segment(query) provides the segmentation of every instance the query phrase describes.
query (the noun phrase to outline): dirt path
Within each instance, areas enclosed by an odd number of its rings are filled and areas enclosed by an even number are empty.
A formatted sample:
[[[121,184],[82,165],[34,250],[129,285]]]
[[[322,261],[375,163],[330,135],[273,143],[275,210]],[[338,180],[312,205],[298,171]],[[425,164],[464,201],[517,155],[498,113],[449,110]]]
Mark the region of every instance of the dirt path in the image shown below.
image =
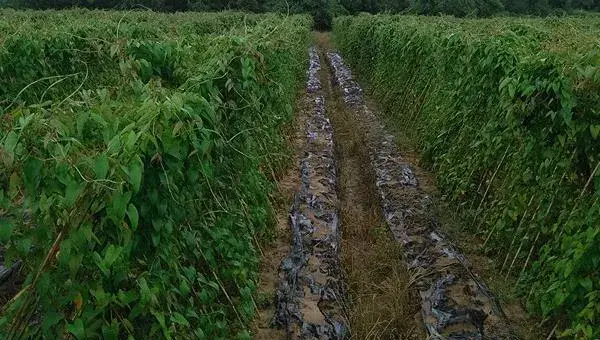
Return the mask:
[[[327,113],[333,124],[339,170],[339,190],[342,239],[342,263],[347,274],[348,290],[349,317],[352,339],[426,339],[418,314],[418,297],[415,290],[409,287],[409,275],[402,257],[401,247],[395,243],[385,223],[376,189],[375,173],[371,167],[364,134],[360,133],[360,125],[353,115],[346,111],[340,93],[332,86],[333,80],[332,68],[328,65],[321,69],[320,76],[328,102]],[[327,60],[326,53],[330,48],[327,37],[321,34],[318,38],[321,60]]]
[[[301,113],[304,124],[299,127],[305,136],[302,145],[303,150],[300,162],[299,179],[289,215],[289,225],[291,236],[289,252],[281,259],[277,285],[275,291],[274,314],[269,324],[284,330],[284,336],[290,338],[345,338],[348,334],[348,325],[345,308],[346,285],[340,262],[340,235],[339,202],[337,191],[338,178],[332,127],[330,122],[325,115],[325,98],[323,94],[323,87],[319,79],[320,59],[315,49],[311,49],[307,86],[307,93],[303,96]]]
[[[261,298],[260,324],[254,334],[257,339],[299,338],[340,339],[507,339],[513,337],[506,318],[497,300],[466,259],[440,231],[430,195],[421,188],[422,183],[431,183],[411,162],[415,159],[402,157],[392,136],[365,102],[362,91],[339,55],[331,50],[327,35],[317,35],[318,48],[311,50],[306,94],[300,101],[298,133],[294,139],[299,168],[289,174],[289,190],[295,191],[290,210],[279,214],[279,235],[276,246],[266,252],[261,275],[260,296],[275,298],[273,303],[263,303],[269,298]]]
[[[284,330],[271,327],[271,323],[276,310],[274,297],[279,283],[279,267],[283,258],[289,254],[291,249],[289,227],[289,208],[293,201],[300,180],[296,166],[290,168],[278,178],[278,191],[275,198],[276,228],[273,243],[263,246],[259,276],[259,285],[255,297],[258,315],[251,326],[254,339],[262,340],[279,339],[285,339],[286,335]],[[308,98],[304,96],[304,89],[298,95],[300,99],[295,108],[295,119],[289,128],[287,141],[291,148],[291,158],[293,164],[298,164],[305,145],[305,138],[302,127],[306,124],[306,110],[311,106]]]

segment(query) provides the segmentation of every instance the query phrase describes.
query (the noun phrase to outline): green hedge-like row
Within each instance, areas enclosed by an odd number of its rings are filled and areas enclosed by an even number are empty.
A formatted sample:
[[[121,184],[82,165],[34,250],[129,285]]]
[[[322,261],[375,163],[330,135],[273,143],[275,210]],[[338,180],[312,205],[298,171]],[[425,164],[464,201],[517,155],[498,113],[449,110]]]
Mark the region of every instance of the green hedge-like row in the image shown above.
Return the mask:
[[[515,277],[530,309],[546,316],[568,321],[560,324],[565,335],[591,339],[600,336],[600,227],[600,170],[600,109],[600,54],[597,49],[598,18],[528,19],[509,18],[481,20],[462,20],[444,17],[435,18],[363,15],[337,18],[333,29],[335,42],[361,79],[368,83],[381,108],[418,142],[426,161],[436,172],[440,190],[472,218],[465,220],[465,227],[480,235],[489,253],[496,255],[501,274]]]
[[[152,59],[154,69],[172,67],[177,60],[170,50],[183,47],[181,37],[206,36],[207,41],[212,36],[237,32],[241,33],[257,24],[276,26],[283,17],[273,14],[263,15],[247,14],[238,12],[161,14],[148,11],[102,11],[78,10],[56,11],[16,11],[0,8],[0,33],[2,37],[0,53],[0,102],[4,104],[2,112],[16,103],[39,104],[53,100],[55,94],[60,99],[64,91],[73,92],[79,88],[101,83],[118,82],[119,59],[114,57],[117,52],[129,52],[134,49],[145,59]],[[156,47],[138,46],[147,43],[172,45]]]
[[[84,39],[74,38],[72,55],[87,61],[88,71],[106,74],[75,88],[64,87],[54,93],[48,102],[38,103],[41,88],[28,101],[18,100],[0,116],[0,242],[7,265],[22,259],[23,282],[17,295],[3,307],[0,322],[0,336],[63,338],[146,339],[150,337],[184,339],[250,338],[246,327],[256,308],[251,297],[257,283],[258,241],[270,235],[273,220],[270,208],[271,174],[284,162],[285,145],[280,126],[291,118],[293,102],[304,68],[311,21],[307,16],[273,18],[225,35],[207,36],[189,33],[150,39],[121,36],[91,35]],[[94,23],[94,14],[80,18],[73,14],[66,32]],[[97,57],[88,60],[89,41],[106,40],[95,45]],[[136,21],[121,25],[123,32],[136,30]],[[1,79],[3,88],[18,88],[13,81]],[[43,59],[42,76],[52,61]]]

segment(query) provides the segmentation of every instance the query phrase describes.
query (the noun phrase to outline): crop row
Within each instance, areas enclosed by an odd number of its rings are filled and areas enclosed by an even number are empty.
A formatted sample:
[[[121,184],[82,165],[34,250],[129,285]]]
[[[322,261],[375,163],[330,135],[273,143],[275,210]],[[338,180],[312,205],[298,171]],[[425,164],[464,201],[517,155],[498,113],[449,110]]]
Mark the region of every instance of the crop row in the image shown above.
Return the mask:
[[[530,309],[546,317],[555,316],[564,335],[588,338],[600,337],[600,274],[600,254],[597,250],[600,245],[600,205],[598,201],[600,194],[600,96],[600,55],[597,49],[599,19],[594,16],[553,19],[500,18],[481,20],[463,20],[443,17],[427,18],[406,16],[362,15],[337,18],[334,24],[335,42],[362,79],[368,83],[379,104],[393,122],[409,133],[421,148],[425,161],[435,170],[441,191],[467,216],[464,227],[480,236],[483,248],[497,258],[496,264],[502,275],[514,277]]]
[[[22,24],[4,26],[0,52],[0,96],[4,109],[0,116],[0,242],[6,266],[22,261],[18,284],[12,294],[3,293],[5,303],[0,319],[1,338],[41,336],[52,338],[145,338],[154,336],[181,339],[250,337],[246,328],[256,309],[252,296],[256,285],[259,243],[271,234],[272,215],[270,198],[275,174],[286,158],[281,126],[291,118],[292,104],[304,64],[310,21],[307,17],[251,16],[245,24],[241,14],[169,14],[71,11],[62,12],[13,12],[11,20]]]

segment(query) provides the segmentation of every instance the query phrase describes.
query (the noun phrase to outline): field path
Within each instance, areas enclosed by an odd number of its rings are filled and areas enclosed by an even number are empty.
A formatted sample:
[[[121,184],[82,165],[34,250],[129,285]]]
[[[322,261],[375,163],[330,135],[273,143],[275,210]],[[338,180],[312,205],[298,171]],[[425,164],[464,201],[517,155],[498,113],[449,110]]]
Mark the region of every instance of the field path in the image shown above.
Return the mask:
[[[473,272],[468,261],[439,230],[436,219],[432,214],[432,202],[430,196],[419,187],[419,178],[415,175],[413,164],[399,153],[394,137],[379,120],[379,118],[366,104],[362,89],[354,79],[350,70],[336,51],[327,52],[328,61],[334,73],[334,79],[341,92],[348,114],[353,114],[359,123],[356,130],[364,134],[372,168],[376,175],[376,184],[385,218],[395,240],[402,245],[412,283],[418,290],[421,300],[421,315],[429,337],[436,339],[506,339],[510,337],[505,316],[495,298],[478,275]]]
[[[310,51],[310,65],[300,127],[304,136],[295,193],[286,223],[292,234],[286,238],[290,245],[279,260],[275,301],[268,326],[280,329],[276,337],[316,339],[378,339],[385,338],[418,339],[512,339],[507,320],[497,300],[465,258],[440,230],[432,209],[432,199],[420,186],[421,179],[410,160],[402,157],[393,136],[366,103],[362,90],[339,54],[330,48],[326,38]],[[259,339],[274,337],[276,333],[269,333],[263,328],[256,333]],[[381,226],[389,231],[381,233]]]

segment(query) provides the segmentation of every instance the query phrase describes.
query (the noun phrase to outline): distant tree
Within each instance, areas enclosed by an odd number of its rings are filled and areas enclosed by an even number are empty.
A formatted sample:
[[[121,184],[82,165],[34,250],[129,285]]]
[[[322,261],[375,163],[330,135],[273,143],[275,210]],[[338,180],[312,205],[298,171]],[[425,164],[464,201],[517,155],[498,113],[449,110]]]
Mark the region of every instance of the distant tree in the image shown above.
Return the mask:
[[[448,14],[459,17],[470,16],[487,17],[503,11],[523,14],[546,15],[551,14],[560,15],[575,10],[600,10],[600,0],[0,0],[0,7],[32,8],[38,9],[78,7],[123,9],[140,6],[163,11],[175,11],[196,10],[200,11],[239,10],[254,12],[281,12],[300,13],[311,13],[320,27],[330,26],[331,17],[337,15],[356,14],[362,12],[387,12],[396,13],[408,10],[413,13],[428,15]]]
[[[459,17],[463,17],[468,15],[473,16],[477,15],[477,8],[475,0],[443,0],[438,3],[436,7],[435,12],[453,15]]]
[[[476,0],[476,6],[478,11],[477,15],[481,17],[487,17],[500,12],[504,10],[504,6],[500,0]]]
[[[409,8],[410,4],[411,3],[407,0],[379,0],[378,6],[378,10],[381,11],[395,13],[401,12]]]
[[[188,5],[188,0],[165,0],[164,3],[164,7],[166,10],[173,11],[183,11],[187,9]]]
[[[527,0],[504,0],[504,7],[507,11],[515,13],[528,13],[530,9],[530,6]]]

